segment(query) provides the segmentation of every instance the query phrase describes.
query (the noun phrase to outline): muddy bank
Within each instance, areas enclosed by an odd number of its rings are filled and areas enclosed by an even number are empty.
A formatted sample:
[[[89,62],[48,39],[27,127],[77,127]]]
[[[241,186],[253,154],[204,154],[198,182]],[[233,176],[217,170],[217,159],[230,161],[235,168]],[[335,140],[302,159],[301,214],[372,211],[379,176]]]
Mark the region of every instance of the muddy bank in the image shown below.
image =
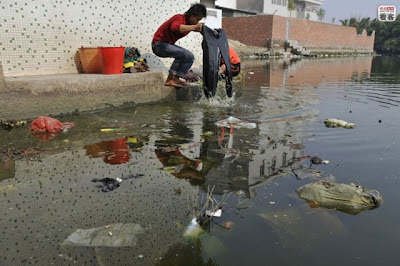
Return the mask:
[[[259,59],[278,58],[313,58],[336,57],[359,56],[368,56],[376,54],[374,51],[364,50],[346,50],[320,49],[298,50],[289,48],[285,50],[283,49],[269,49],[265,47],[251,46],[246,45],[238,41],[230,39],[229,43],[230,47],[231,45],[241,58]]]

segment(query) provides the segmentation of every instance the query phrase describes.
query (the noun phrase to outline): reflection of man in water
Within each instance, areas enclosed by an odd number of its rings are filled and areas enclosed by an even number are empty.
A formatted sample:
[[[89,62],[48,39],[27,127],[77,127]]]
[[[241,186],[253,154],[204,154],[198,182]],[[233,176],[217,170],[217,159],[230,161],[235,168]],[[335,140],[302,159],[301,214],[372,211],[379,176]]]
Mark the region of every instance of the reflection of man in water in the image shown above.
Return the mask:
[[[201,184],[205,182],[201,172],[202,168],[202,160],[190,159],[183,155],[177,147],[167,147],[165,148],[159,148],[155,150],[157,157],[163,165],[172,175],[178,178],[182,178],[189,179],[191,183]]]

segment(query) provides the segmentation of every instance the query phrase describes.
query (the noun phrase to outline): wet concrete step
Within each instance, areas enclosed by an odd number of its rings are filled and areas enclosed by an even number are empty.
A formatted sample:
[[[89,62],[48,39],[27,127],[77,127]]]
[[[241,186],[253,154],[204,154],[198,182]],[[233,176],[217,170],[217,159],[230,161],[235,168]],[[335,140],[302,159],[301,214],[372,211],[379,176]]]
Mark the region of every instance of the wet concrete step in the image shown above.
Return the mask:
[[[189,86],[184,86],[181,88],[176,88],[176,100],[179,101],[198,101],[202,98],[204,94],[202,89],[202,85],[197,83],[189,83]]]

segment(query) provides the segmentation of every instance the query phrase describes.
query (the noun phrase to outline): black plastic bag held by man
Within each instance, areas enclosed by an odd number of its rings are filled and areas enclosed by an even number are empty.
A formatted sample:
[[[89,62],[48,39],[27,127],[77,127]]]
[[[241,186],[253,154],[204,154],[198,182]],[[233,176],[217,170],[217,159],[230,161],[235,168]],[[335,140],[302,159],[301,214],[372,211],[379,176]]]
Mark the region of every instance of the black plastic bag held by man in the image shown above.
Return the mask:
[[[203,90],[207,98],[213,97],[215,96],[218,80],[218,74],[220,63],[220,54],[225,61],[226,67],[226,92],[228,97],[232,97],[233,93],[233,88],[231,68],[230,63],[229,50],[228,43],[225,31],[221,29],[216,29],[214,30],[204,25],[202,28],[203,39],[202,43],[203,53]]]

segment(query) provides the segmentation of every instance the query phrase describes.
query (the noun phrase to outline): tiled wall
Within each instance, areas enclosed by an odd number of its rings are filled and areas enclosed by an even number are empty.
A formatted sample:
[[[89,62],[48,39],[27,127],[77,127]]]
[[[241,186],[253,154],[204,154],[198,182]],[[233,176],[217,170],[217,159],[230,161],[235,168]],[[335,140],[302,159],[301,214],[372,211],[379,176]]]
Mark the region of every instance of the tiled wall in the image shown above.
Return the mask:
[[[77,73],[77,68],[75,60],[79,58],[76,50],[81,47],[116,46],[136,46],[147,60],[152,70],[165,70],[170,67],[171,59],[160,59],[151,52],[151,41],[154,33],[160,25],[174,14],[185,12],[192,3],[200,1],[172,0],[55,0],[50,1],[36,0],[0,0],[0,61],[3,67],[4,77],[14,76],[48,74]],[[194,66],[199,66],[202,60],[201,35],[197,33],[191,33],[176,43],[190,50],[195,54],[196,60]]]

